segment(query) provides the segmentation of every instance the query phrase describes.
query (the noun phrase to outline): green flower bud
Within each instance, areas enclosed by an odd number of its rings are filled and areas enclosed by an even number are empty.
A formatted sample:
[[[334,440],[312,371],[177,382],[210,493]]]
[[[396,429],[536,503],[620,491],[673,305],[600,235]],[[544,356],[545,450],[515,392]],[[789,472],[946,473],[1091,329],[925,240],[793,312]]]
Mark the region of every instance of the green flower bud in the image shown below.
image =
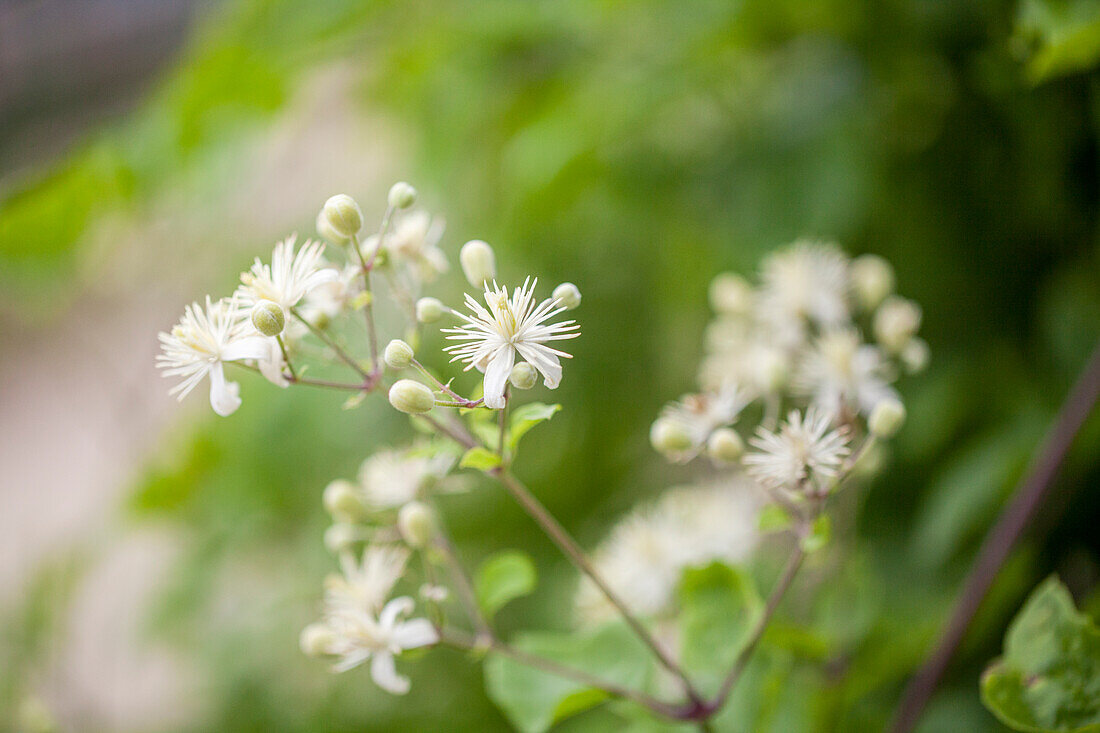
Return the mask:
[[[336,637],[335,633],[324,623],[312,623],[302,629],[299,639],[299,646],[304,655],[311,657],[316,657],[328,654]]]
[[[321,237],[327,241],[340,246],[347,245],[350,239],[336,231],[327,218],[323,209],[317,216],[315,224],[316,231]]]
[[[569,310],[573,310],[580,305],[582,297],[580,291],[573,283],[566,282],[557,286],[553,291],[552,296],[559,304]]]
[[[428,324],[439,320],[448,309],[440,300],[432,297],[423,297],[418,300],[416,304],[416,314],[417,320],[421,323]]]
[[[410,414],[424,414],[432,410],[434,406],[434,395],[428,387],[419,382],[409,379],[403,379],[397,381],[389,390],[388,397],[391,405],[400,411]]]
[[[693,444],[691,436],[684,425],[677,421],[664,417],[660,417],[652,425],[650,433],[650,443],[659,452],[666,455],[680,452],[690,449]]]
[[[745,450],[744,442],[736,431],[730,428],[719,428],[712,433],[707,444],[707,453],[714,460],[720,463],[731,464],[739,461]]]
[[[868,311],[875,309],[893,291],[895,284],[895,278],[893,268],[884,258],[871,254],[866,254],[854,259],[851,264],[850,272],[853,291],[861,306]]]
[[[496,275],[495,258],[493,250],[486,242],[479,240],[471,240],[461,247],[459,258],[462,269],[469,283],[476,288],[483,288],[486,282],[494,279]]]
[[[529,362],[520,362],[514,366],[509,376],[509,381],[514,388],[522,390],[527,390],[532,388],[536,385],[538,378],[538,374],[535,368]]]
[[[930,359],[930,350],[927,342],[918,337],[912,337],[905,346],[900,355],[900,360],[907,373],[912,374],[920,373],[926,369]]]
[[[362,227],[363,220],[361,211],[356,201],[346,194],[338,194],[328,199],[324,204],[323,213],[331,227],[340,235],[349,238],[356,236]]]
[[[393,185],[389,191],[388,198],[388,205],[396,209],[405,209],[410,207],[415,203],[417,196],[417,192],[415,188],[406,182],[398,182]]]
[[[361,542],[366,539],[363,529],[356,525],[344,522],[336,522],[325,531],[324,538],[325,547],[334,554],[338,554],[342,552],[351,550],[355,544]]]
[[[714,311],[719,314],[736,315],[743,315],[751,310],[753,302],[753,290],[751,285],[741,276],[731,273],[721,273],[712,280],[708,292],[709,300]]]
[[[261,334],[271,337],[281,334],[285,327],[285,315],[281,306],[271,301],[261,300],[251,309],[251,320],[253,325]]]
[[[411,363],[414,356],[414,352],[411,346],[405,341],[398,339],[394,339],[389,342],[384,351],[383,356],[384,361],[391,369],[400,370],[407,368]]]
[[[868,420],[868,428],[873,435],[879,438],[887,439],[893,437],[905,422],[906,412],[904,406],[897,399],[887,398],[875,405]]]
[[[416,501],[408,503],[401,508],[398,514],[397,523],[398,530],[406,543],[413,547],[423,547],[430,543],[435,534],[435,519],[432,511],[426,504]]]
[[[876,339],[889,351],[896,354],[901,352],[920,327],[922,316],[920,307],[912,301],[892,295],[884,301],[876,312],[873,321],[873,328]]]
[[[338,479],[329,483],[323,491],[323,505],[327,512],[338,522],[353,522],[362,518],[366,512],[366,507],[358,489],[352,482],[342,479]]]

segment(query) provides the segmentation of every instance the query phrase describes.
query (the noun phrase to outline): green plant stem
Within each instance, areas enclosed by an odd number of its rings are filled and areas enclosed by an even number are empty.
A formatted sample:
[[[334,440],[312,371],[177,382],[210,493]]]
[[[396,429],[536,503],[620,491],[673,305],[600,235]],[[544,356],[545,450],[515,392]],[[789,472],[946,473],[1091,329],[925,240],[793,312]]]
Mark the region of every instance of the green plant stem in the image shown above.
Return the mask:
[[[446,384],[441,381],[415,358],[411,360],[411,364],[427,378],[435,384],[438,390],[444,393],[453,399],[453,403],[443,402],[437,402],[436,404],[442,406],[446,406],[470,408],[476,407],[483,403],[484,399],[472,400],[463,397],[454,391]]]
[[[454,579],[457,593],[471,621],[477,629],[478,636],[487,640],[495,638],[494,634],[487,620],[481,611],[470,579],[455,552],[454,547],[444,529],[441,526],[436,541],[436,546],[447,561],[451,568],[451,574]]]
[[[279,346],[287,368],[290,374],[291,379],[297,381],[297,375],[292,364],[286,347],[283,339],[281,335],[276,335],[275,337]]]
[[[297,309],[293,308],[290,311],[293,316],[306,326],[308,330],[333,350],[337,357],[343,361],[367,381],[374,381],[374,377],[361,367],[356,360],[341,347],[330,337],[321,330],[317,328],[305,318],[301,316]]]

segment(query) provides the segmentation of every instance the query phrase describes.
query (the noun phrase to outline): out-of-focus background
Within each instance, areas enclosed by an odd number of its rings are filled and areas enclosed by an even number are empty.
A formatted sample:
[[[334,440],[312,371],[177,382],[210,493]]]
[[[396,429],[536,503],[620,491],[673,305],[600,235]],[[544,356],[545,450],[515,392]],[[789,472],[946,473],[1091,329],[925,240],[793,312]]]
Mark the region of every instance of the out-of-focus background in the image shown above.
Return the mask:
[[[695,2],[238,0],[8,0],[0,4],[0,720],[11,729],[134,731],[498,730],[506,725],[484,696],[479,669],[456,654],[437,653],[413,668],[413,692],[404,700],[378,693],[362,670],[338,677],[297,651],[297,631],[313,617],[326,571],[320,489],[331,477],[351,475],[368,450],[407,429],[386,405],[340,410],[342,397],[244,382],[244,407],[228,420],[213,416],[200,396],[177,406],[153,367],[156,332],[173,324],[185,301],[230,291],[239,271],[289,231],[312,235],[316,210],[334,192],[352,193],[375,218],[393,180],[412,180],[427,207],[447,217],[446,250],[476,236],[494,243],[504,274],[576,282],[584,293],[583,334],[556,399],[566,405],[519,472],[587,546],[634,501],[691,477],[691,470],[667,466],[647,447],[647,427],[665,400],[690,389],[701,345],[708,279],[725,268],[751,273],[762,254],[803,234],[837,239],[852,253],[877,252],[895,263],[901,292],[923,304],[932,368],[903,386],[911,416],[884,475],[870,487],[859,524],[858,559],[832,620],[850,636],[851,656],[818,672],[804,671],[774,692],[786,716],[758,721],[756,730],[879,730],[945,615],[962,574],[1100,333],[1100,266],[1097,256],[1100,6],[1095,0],[816,0],[699,0]],[[1100,420],[1088,423],[1038,523],[1006,567],[925,719],[924,731],[1000,730],[978,702],[977,674],[998,651],[1007,621],[1037,581],[1056,570],[1091,612],[1099,611]],[[567,628],[572,576],[565,564],[501,492],[488,487],[450,501],[447,517],[468,560],[509,545],[530,549],[543,572],[539,592],[502,612],[502,628]]]

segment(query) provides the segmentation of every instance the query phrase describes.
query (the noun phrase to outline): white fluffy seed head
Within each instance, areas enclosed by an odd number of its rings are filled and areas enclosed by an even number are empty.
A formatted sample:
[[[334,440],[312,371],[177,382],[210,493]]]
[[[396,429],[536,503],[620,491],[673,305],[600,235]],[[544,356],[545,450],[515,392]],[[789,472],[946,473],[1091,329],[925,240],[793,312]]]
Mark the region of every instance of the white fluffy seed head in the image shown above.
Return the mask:
[[[487,281],[492,281],[496,276],[495,255],[490,245],[480,240],[472,240],[463,245],[459,254],[460,264],[469,283],[474,287],[480,289],[484,287]]]
[[[281,334],[285,327],[285,315],[281,306],[269,300],[262,300],[251,309],[251,321],[254,327],[263,335],[271,337]]]
[[[417,196],[417,191],[413,186],[406,182],[401,181],[394,184],[389,191],[388,196],[388,205],[396,209],[405,209],[410,207],[415,203]]]
[[[538,374],[535,368],[529,362],[520,362],[513,367],[509,376],[509,381],[511,385],[517,389],[526,390],[533,388],[536,384],[538,379]]]
[[[879,438],[886,439],[893,437],[903,425],[906,417],[906,411],[901,402],[895,399],[883,399],[873,409],[868,420],[868,427],[871,433]]]
[[[397,526],[402,538],[412,547],[420,548],[429,544],[435,535],[435,519],[432,510],[424,503],[416,501],[405,504],[398,513]]]
[[[552,294],[552,298],[558,301],[559,304],[568,310],[572,310],[576,308],[580,305],[582,298],[580,291],[573,283],[567,282],[557,285]]]
[[[732,464],[740,460],[745,450],[745,445],[739,434],[731,428],[719,428],[712,433],[707,444],[707,453],[715,461],[722,464]]]
[[[328,199],[325,203],[322,212],[325,218],[334,231],[343,237],[350,238],[356,236],[362,227],[363,221],[361,210],[353,198],[345,194],[338,194]]]
[[[438,321],[447,310],[446,306],[438,299],[433,297],[423,297],[418,300],[416,304],[416,315],[417,319],[420,323],[427,324]]]
[[[434,406],[434,395],[428,387],[419,382],[409,379],[397,380],[389,390],[388,397],[391,405],[400,411],[409,414],[424,414],[431,411]]]
[[[383,353],[383,358],[385,362],[391,369],[398,370],[402,370],[409,367],[414,357],[414,349],[406,342],[399,339],[394,339],[388,343]]]

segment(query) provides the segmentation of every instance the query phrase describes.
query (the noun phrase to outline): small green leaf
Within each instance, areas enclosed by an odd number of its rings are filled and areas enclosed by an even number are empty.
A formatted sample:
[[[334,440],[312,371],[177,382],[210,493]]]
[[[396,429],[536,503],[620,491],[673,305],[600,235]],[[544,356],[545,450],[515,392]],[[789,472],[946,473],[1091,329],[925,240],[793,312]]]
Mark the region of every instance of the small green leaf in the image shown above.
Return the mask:
[[[462,457],[459,466],[462,468],[473,468],[478,470],[487,471],[499,467],[502,463],[501,457],[497,454],[482,447],[475,447],[468,450]]]
[[[1010,626],[1006,636],[1003,657],[993,662],[983,675],[981,685],[982,702],[1005,724],[1018,731],[1053,733],[1100,733],[1100,631],[1090,618],[1075,609],[1071,596],[1057,578],[1052,576],[1035,590]]]
[[[763,604],[751,579],[745,572],[719,563],[714,563],[703,568],[689,569],[684,572],[679,592],[681,605],[680,623],[681,639],[681,659],[690,671],[719,675],[729,668],[743,644],[745,637],[763,609]]]
[[[823,548],[829,541],[831,537],[831,522],[827,514],[819,514],[811,526],[810,533],[801,539],[802,548],[807,554],[811,554]]]
[[[1018,46],[1028,49],[1027,72],[1032,82],[1039,83],[1058,76],[1089,71],[1100,61],[1100,2],[1096,0],[1024,0],[1020,3],[1015,26],[1015,40]]]
[[[490,654],[485,664],[486,689],[489,696],[501,709],[514,726],[525,733],[542,733],[559,721],[600,704],[607,699],[607,694],[574,681],[518,662],[498,654]],[[650,674],[652,663],[648,650],[624,624],[617,622],[602,627],[593,633],[585,634],[574,632],[533,632],[521,634],[512,640],[512,646],[531,654],[582,670],[608,682],[635,689],[643,688]]]
[[[507,445],[509,450],[515,452],[521,439],[528,431],[540,423],[551,419],[561,408],[560,404],[548,405],[536,402],[522,405],[514,410],[510,418]]]
[[[490,618],[501,608],[512,600],[529,594],[534,591],[537,581],[537,573],[534,563],[527,554],[516,550],[508,550],[494,555],[482,563],[478,570],[475,583],[478,603],[485,615]]]
[[[758,527],[761,532],[775,532],[789,528],[793,524],[793,519],[787,510],[783,507],[777,504],[768,504],[760,512],[758,519]]]

